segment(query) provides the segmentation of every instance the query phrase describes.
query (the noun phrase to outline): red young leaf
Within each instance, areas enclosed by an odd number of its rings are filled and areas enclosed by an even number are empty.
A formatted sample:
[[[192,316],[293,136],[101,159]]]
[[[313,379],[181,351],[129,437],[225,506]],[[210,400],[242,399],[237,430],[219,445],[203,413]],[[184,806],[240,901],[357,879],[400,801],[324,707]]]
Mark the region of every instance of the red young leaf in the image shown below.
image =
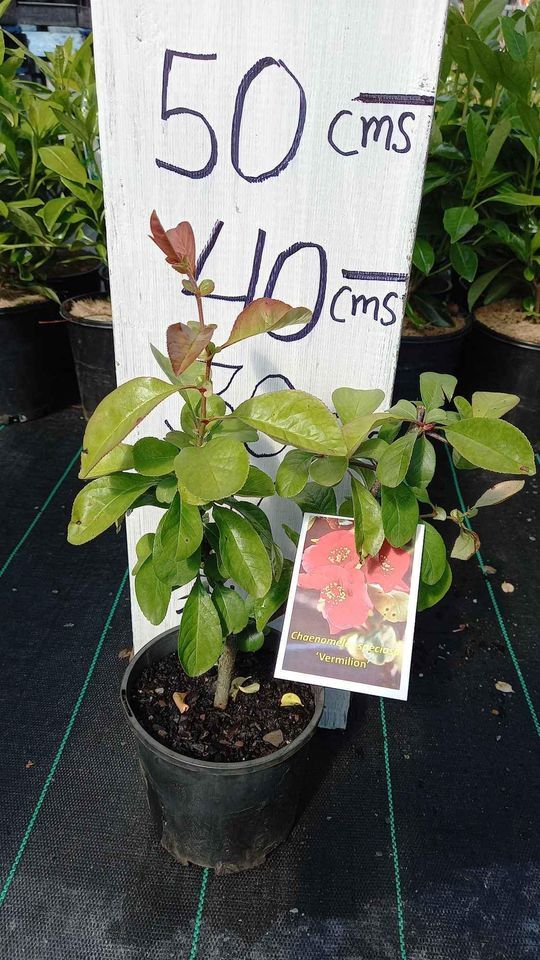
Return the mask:
[[[194,233],[188,221],[182,221],[175,227],[168,230],[164,229],[155,210],[151,214],[150,222],[151,238],[166,256],[166,261],[181,272],[193,274],[195,269],[196,251]]]
[[[196,360],[210,341],[216,328],[215,323],[195,330],[183,323],[176,323],[167,328],[167,349],[174,373],[177,377]]]

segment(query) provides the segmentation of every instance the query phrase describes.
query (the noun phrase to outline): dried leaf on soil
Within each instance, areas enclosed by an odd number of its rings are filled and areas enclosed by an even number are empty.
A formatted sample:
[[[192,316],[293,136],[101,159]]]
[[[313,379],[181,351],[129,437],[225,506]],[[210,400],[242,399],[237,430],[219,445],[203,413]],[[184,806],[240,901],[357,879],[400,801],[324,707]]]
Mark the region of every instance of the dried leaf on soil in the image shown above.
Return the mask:
[[[189,710],[189,705],[185,701],[186,695],[187,697],[187,692],[174,692],[172,698],[174,703],[177,708],[182,715]]]
[[[299,706],[303,706],[302,702],[299,696],[291,692],[287,692],[281,697],[280,706],[282,707]]]
[[[497,681],[495,684],[495,688],[500,692],[507,694],[510,694],[515,692],[510,684],[504,681]]]
[[[263,741],[277,747],[281,746],[284,740],[283,732],[278,729],[263,736]]]

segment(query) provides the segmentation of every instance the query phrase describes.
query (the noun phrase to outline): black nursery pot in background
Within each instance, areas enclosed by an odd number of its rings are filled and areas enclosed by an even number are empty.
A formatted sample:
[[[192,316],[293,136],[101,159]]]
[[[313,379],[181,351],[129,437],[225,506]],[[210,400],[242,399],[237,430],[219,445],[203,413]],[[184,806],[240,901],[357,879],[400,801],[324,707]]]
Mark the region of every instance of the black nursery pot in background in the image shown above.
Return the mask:
[[[150,811],[163,847],[183,864],[191,863],[214,868],[220,873],[238,872],[261,864],[272,850],[286,839],[295,821],[303,781],[307,747],[314,734],[322,712],[324,697],[322,688],[312,688],[315,698],[315,712],[309,724],[295,741],[265,757],[243,762],[221,763],[202,761],[176,753],[154,740],[137,721],[131,707],[132,697],[144,669],[177,649],[177,630],[172,630],[159,635],[133,658],[124,676],[121,689],[122,703],[131,728],[136,737],[141,767],[147,788]]]
[[[430,336],[402,336],[398,356],[393,395],[396,400],[401,398],[413,400],[418,399],[418,386],[420,374],[427,371],[452,374],[460,380],[460,376],[465,345],[469,352],[469,343],[468,339],[471,327],[471,321],[467,320],[463,328],[447,333]]]
[[[22,421],[37,418],[77,400],[78,392],[73,365],[73,361],[65,324],[58,322],[58,304],[52,301],[37,301],[0,309],[0,421]]]
[[[475,391],[491,391],[517,394],[520,398],[520,404],[505,415],[505,419],[511,422],[525,433],[535,446],[540,440],[540,346],[514,339],[492,329],[475,319],[473,325],[465,359],[463,379],[467,397]]]
[[[77,269],[64,263],[47,277],[46,285],[55,291],[60,301],[82,294],[90,294],[100,287],[100,265],[94,260],[80,262]]]
[[[116,374],[112,322],[90,317],[74,317],[71,313],[71,306],[78,300],[89,299],[86,293],[65,301],[61,307],[61,317],[66,321],[80,394],[84,417],[88,420],[101,400],[116,387]],[[104,295],[100,292],[93,291],[92,295],[98,298]]]

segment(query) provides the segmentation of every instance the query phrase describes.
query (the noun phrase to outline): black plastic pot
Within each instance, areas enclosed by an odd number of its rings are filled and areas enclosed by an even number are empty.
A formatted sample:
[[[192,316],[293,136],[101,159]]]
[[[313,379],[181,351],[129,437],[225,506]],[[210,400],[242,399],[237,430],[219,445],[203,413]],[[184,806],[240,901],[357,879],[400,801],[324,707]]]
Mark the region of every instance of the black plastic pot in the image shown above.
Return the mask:
[[[58,296],[60,302],[78,295],[94,293],[100,286],[100,267],[98,262],[94,260],[86,262],[81,262],[77,271],[66,264],[59,267],[56,273],[52,272],[46,279],[45,284],[54,290]]]
[[[74,401],[79,397],[69,341],[64,323],[58,323],[58,305],[51,300],[0,309],[0,421],[22,421],[37,418]]]
[[[172,630],[160,635],[144,647],[132,660],[125,673],[121,688],[122,704],[137,741],[140,763],[147,789],[150,811],[163,847],[182,864],[192,863],[213,868],[220,873],[238,872],[261,864],[272,850],[287,838],[296,818],[299,796],[302,785],[307,746],[314,734],[323,709],[324,693],[322,688],[313,688],[316,705],[312,720],[295,741],[266,757],[243,762],[219,763],[198,760],[178,754],[155,741],[137,721],[130,706],[131,698],[143,670],[176,649],[178,631]]]
[[[114,350],[112,322],[87,318],[73,317],[70,312],[72,304],[77,300],[89,298],[86,293],[65,301],[60,308],[61,317],[66,320],[84,416],[88,420],[101,400],[116,387],[116,374]],[[102,293],[94,291],[90,296],[101,297]]]
[[[467,320],[466,325],[460,330],[432,336],[403,336],[401,340],[396,371],[393,396],[396,400],[401,398],[416,400],[419,396],[419,377],[422,372],[428,371],[453,374],[460,379],[464,347],[471,329],[471,321]]]
[[[517,394],[521,399],[519,405],[505,415],[505,419],[511,422],[524,432],[534,445],[540,440],[540,345],[516,340],[491,329],[475,318],[472,328],[464,371],[464,385],[468,395],[476,391],[497,391]]]

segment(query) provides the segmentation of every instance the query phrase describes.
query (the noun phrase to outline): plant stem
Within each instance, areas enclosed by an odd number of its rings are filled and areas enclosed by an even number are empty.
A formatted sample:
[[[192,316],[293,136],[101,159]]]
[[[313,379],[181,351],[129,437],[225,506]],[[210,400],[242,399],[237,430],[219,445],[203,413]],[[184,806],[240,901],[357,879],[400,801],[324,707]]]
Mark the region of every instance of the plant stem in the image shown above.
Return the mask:
[[[236,648],[232,637],[227,637],[224,648],[218,662],[218,673],[215,691],[214,702],[214,708],[222,710],[226,708],[228,703],[230,689],[236,657]]]

